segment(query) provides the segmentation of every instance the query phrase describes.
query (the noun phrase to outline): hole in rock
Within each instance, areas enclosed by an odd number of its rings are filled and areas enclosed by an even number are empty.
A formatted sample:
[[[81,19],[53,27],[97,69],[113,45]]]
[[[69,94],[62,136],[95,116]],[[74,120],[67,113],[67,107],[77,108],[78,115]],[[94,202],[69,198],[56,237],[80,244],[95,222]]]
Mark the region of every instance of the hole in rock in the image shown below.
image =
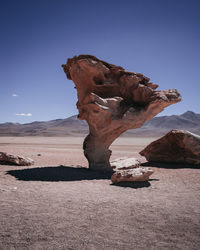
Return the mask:
[[[93,80],[96,85],[103,85],[103,82],[100,78],[94,77]]]

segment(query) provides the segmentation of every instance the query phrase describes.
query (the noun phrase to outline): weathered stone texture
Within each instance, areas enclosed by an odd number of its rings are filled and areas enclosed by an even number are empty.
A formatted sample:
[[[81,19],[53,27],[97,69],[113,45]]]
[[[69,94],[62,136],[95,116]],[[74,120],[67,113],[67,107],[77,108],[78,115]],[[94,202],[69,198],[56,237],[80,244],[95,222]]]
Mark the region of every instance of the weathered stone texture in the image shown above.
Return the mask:
[[[172,130],[164,136],[148,145],[145,149],[140,152],[141,155],[145,157],[148,161],[154,162],[173,163],[177,163],[200,164],[200,136],[197,135],[183,130]]]
[[[89,126],[90,132],[86,138],[83,145],[84,153],[89,163],[89,168],[103,170],[112,170],[109,161],[111,153],[109,147],[115,139],[128,129],[138,128],[142,126],[144,122],[152,118],[166,107],[181,100],[180,94],[174,89],[162,91],[156,91],[157,85],[150,82],[149,78],[139,73],[128,72],[121,67],[104,62],[93,56],[87,55],[82,55],[68,59],[67,64],[62,65],[68,79],[73,80],[77,91],[78,98],[77,107],[79,111],[79,118],[87,121]]]
[[[0,165],[1,163],[8,164],[12,164],[16,165],[25,166],[33,165],[34,163],[35,162],[31,159],[30,158],[17,155],[15,155],[3,152],[0,152]]]
[[[140,166],[140,162],[138,159],[134,158],[122,157],[124,158],[120,158],[116,159],[110,163],[112,165],[111,166],[115,172],[111,177],[111,180],[113,184],[121,182],[136,182],[140,181],[140,182],[149,180],[149,176],[153,174],[154,171],[149,168],[145,167],[145,168]]]

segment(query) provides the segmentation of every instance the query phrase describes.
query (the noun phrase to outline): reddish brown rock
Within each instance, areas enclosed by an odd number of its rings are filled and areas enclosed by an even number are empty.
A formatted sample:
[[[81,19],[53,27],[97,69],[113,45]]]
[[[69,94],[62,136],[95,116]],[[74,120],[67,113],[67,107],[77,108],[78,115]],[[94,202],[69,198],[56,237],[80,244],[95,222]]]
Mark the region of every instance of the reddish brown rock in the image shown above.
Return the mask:
[[[173,163],[181,163],[196,164],[200,164],[200,136],[197,135],[183,130],[172,130],[164,136],[148,145],[145,149],[140,152],[141,155],[145,157],[148,161],[154,162]]]
[[[0,165],[1,163],[4,164],[12,164],[22,166],[27,166],[35,164],[33,163],[35,162],[31,159],[30,158],[17,155],[15,155],[3,152],[0,152]]]
[[[153,170],[146,168],[140,166],[141,163],[140,162],[138,159],[134,158],[122,157],[124,158],[118,158],[111,162],[111,166],[113,169],[115,173],[111,176],[111,179],[112,183],[127,182],[131,182],[146,181],[150,178],[148,177],[153,174]]]
[[[68,79],[74,80],[77,91],[78,98],[77,107],[79,111],[79,118],[87,121],[89,126],[90,132],[86,138],[83,145],[84,153],[89,163],[89,168],[99,170],[112,170],[109,161],[111,153],[109,147],[115,139],[128,129],[138,128],[142,126],[144,122],[152,118],[166,107],[181,100],[180,94],[175,90],[156,91],[157,85],[150,82],[148,78],[143,75],[138,73],[128,72],[121,67],[102,61],[93,56],[87,55],[80,55],[80,56],[68,59],[67,64],[62,65]]]
[[[139,182],[147,181],[149,180],[149,176],[153,174],[153,170],[152,170],[148,168],[141,167],[137,167],[137,168],[128,169],[124,170],[119,170],[114,173],[111,177],[111,178],[112,183],[127,182],[136,182],[141,181]]]

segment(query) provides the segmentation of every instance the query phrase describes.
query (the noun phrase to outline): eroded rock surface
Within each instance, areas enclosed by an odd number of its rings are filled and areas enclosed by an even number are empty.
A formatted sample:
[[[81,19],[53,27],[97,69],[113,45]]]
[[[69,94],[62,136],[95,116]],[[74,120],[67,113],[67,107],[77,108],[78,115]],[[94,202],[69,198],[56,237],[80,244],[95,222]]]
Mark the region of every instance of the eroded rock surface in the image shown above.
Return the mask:
[[[120,158],[116,159],[110,163],[112,168],[115,173],[111,176],[111,180],[114,185],[114,183],[125,182],[131,182],[146,181],[148,180],[150,175],[152,175],[154,171],[149,168],[145,168],[140,166],[141,162],[138,159],[134,158],[122,157],[124,158]]]
[[[141,163],[138,159],[134,158],[122,157],[123,158],[118,158],[114,160],[110,163],[112,168],[114,171],[121,170],[130,169],[134,168],[139,167]]]
[[[73,80],[77,91],[78,98],[77,107],[79,111],[78,118],[88,122],[90,132],[83,144],[84,153],[89,163],[89,168],[97,170],[108,170],[112,171],[109,161],[111,153],[109,147],[115,139],[128,129],[138,128],[142,126],[144,122],[152,118],[166,107],[181,100],[180,94],[174,89],[159,91],[155,89],[159,86],[151,82],[149,78],[139,73],[129,72],[118,66],[104,62],[93,56],[87,55],[82,55],[68,59],[67,64],[62,65],[68,79]]]
[[[197,135],[183,130],[172,130],[164,136],[148,145],[145,149],[140,152],[141,155],[145,157],[148,161],[154,162],[173,163],[181,163],[196,164],[200,164],[200,136]]]
[[[134,182],[143,181],[147,181],[149,180],[149,176],[153,174],[153,170],[152,170],[148,168],[138,167],[136,168],[121,170],[116,171],[111,177],[111,179],[112,183],[127,182]]]
[[[22,166],[29,166],[34,164],[34,161],[30,158],[17,155],[15,155],[3,152],[0,152],[0,165],[1,163],[8,164],[12,164]]]

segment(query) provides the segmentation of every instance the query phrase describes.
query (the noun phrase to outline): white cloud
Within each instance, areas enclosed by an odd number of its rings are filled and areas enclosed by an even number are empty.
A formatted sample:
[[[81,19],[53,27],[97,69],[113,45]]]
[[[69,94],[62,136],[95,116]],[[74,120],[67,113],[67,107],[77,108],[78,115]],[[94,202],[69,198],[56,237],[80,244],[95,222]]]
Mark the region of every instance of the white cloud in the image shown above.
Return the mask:
[[[14,97],[18,97],[18,95],[14,93],[14,94],[11,95]]]
[[[30,113],[18,113],[14,115],[19,116],[28,116],[29,117],[33,115]]]

